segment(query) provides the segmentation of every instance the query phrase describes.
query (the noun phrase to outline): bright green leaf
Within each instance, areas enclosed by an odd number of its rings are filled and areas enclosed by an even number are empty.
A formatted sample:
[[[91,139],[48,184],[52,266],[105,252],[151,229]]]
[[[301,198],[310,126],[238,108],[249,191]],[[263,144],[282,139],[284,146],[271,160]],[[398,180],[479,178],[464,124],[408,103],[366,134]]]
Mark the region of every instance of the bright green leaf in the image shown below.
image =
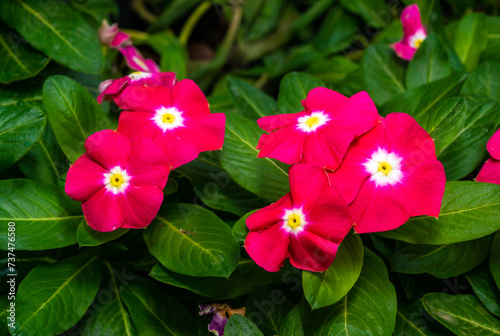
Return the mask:
[[[232,99],[241,114],[253,120],[257,120],[258,118],[278,113],[276,101],[271,97],[254,86],[242,80],[232,77],[228,77],[227,82],[228,88]]]
[[[89,246],[97,246],[113,240],[117,239],[127,233],[130,229],[118,229],[113,231],[107,232],[103,232],[97,231],[91,228],[87,223],[84,218],[80,223],[78,227],[76,232],[76,236],[78,243],[80,247]]]
[[[469,77],[465,83],[462,92],[463,95],[481,99],[491,99],[500,100],[500,83],[498,79],[500,76],[500,64],[495,62],[487,62],[480,65]]]
[[[323,82],[315,77],[304,73],[296,72],[292,72],[284,76],[280,84],[280,89],[278,99],[278,106],[281,114],[290,113],[295,113],[303,111],[302,100],[306,99],[308,92],[314,88],[319,87],[323,87],[325,86]]]
[[[472,13],[464,16],[459,23],[455,34],[454,47],[457,54],[465,67],[466,71],[472,71],[478,64],[480,56],[486,47],[487,39],[487,23],[486,16],[481,13]]]

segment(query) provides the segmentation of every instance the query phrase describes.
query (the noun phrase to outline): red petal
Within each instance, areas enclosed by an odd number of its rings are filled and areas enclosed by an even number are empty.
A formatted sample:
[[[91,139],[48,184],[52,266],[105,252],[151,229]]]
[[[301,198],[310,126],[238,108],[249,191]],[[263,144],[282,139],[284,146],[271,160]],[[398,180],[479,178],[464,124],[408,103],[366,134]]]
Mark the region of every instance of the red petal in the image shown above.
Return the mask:
[[[127,137],[112,130],[102,130],[104,131],[97,132],[87,138],[85,142],[85,148],[89,156],[96,162],[100,164],[105,168],[109,170],[116,166],[125,167],[132,147],[131,142]]]
[[[396,42],[398,43],[391,44],[390,47],[392,47],[400,58],[410,61],[413,57],[417,49],[413,48],[402,42]]]
[[[65,185],[65,192],[73,199],[79,201],[85,201],[97,192],[100,188],[104,187],[104,175],[107,171],[101,166],[89,158],[87,154],[84,154],[72,164],[67,174]]]
[[[208,101],[201,90],[192,80],[184,79],[175,84],[172,89],[172,105],[176,107],[178,110],[183,112],[183,116],[187,118],[200,117],[210,113]]]
[[[316,166],[303,164],[299,164],[291,167],[289,171],[289,177],[293,207],[298,208],[302,207],[304,211],[307,211],[312,204],[317,201],[318,198],[327,187],[329,187],[329,182],[328,177],[324,169]]]
[[[192,134],[192,138],[196,143],[200,151],[207,151],[218,150],[222,148],[224,142],[225,128],[225,122],[226,118],[224,113],[212,113],[198,118],[189,119],[186,131]]]
[[[283,217],[285,213],[285,210],[290,209],[293,207],[291,199],[291,194],[287,192],[287,194],[274,203],[270,205],[258,210],[249,216],[246,221],[246,224],[249,230],[254,231],[260,231],[265,229],[274,224],[281,223],[283,222]]]
[[[338,244],[320,237],[305,230],[296,235],[291,235],[291,239],[289,254],[291,264],[297,268],[317,272],[326,271],[332,263],[335,257],[338,248]]]
[[[194,139],[192,139],[191,135],[181,127],[164,132],[158,132],[152,141],[163,150],[167,157],[168,161],[173,169],[174,169],[197,158],[200,152],[200,151]]]
[[[294,126],[290,126],[275,131],[270,134],[263,134],[259,140],[257,147],[260,151],[258,155],[259,158],[268,157],[273,158],[288,164],[295,164],[301,162],[303,148],[306,137],[306,133],[296,130]]]
[[[494,159],[499,160],[500,160],[500,130],[497,130],[493,136],[490,139],[487,144],[487,149],[490,154]]]
[[[258,119],[257,122],[260,128],[269,133],[276,129],[280,129],[289,126],[296,126],[298,118],[309,114],[306,112],[297,112],[299,113],[286,114],[282,114],[263,117]]]
[[[114,80],[107,80],[101,83],[99,87],[101,94],[97,97],[98,103],[101,103],[103,99],[106,99],[108,95],[112,96],[120,92],[128,83],[130,79],[128,77],[125,77]]]
[[[163,192],[156,187],[150,186],[141,186],[139,187],[131,185],[126,189],[125,194],[119,194],[118,200],[123,214],[124,222],[122,228],[143,228],[149,225],[157,214],[163,201]]]
[[[484,182],[498,184],[500,185],[500,161],[498,160],[493,159],[489,158],[486,162],[481,169],[476,179],[477,182]]]
[[[120,114],[117,132],[126,136],[135,142],[142,138],[146,138],[153,139],[155,135],[162,131],[151,119],[154,115],[151,113],[141,112],[125,111]]]
[[[339,166],[354,136],[349,131],[345,132],[333,126],[328,125],[318,128],[317,131],[308,133],[304,146],[303,157],[302,162],[306,164],[316,165],[325,168],[333,170]]]
[[[276,224],[263,231],[257,232],[253,231],[249,233],[245,241],[244,246],[247,252],[256,263],[267,271],[271,272],[275,272],[279,271],[288,255],[288,249],[290,242],[290,234],[283,229],[280,224]]]
[[[336,110],[343,103],[349,99],[347,97],[335,91],[322,87],[318,87],[311,90],[308,94],[306,99],[302,101],[302,103],[306,110],[310,113],[318,111],[322,111],[328,113]]]
[[[373,152],[377,150],[379,147],[383,149],[388,149],[388,143],[387,139],[386,130],[382,122],[377,124],[374,128],[357,139],[350,145],[354,147],[361,153],[367,157],[370,158]]]
[[[130,184],[137,186],[155,186],[163,190],[167,181],[170,169],[170,165],[164,152],[149,139],[142,139],[133,145],[126,169],[128,174],[132,177]]]
[[[412,35],[419,29],[423,28],[419,8],[417,4],[412,5],[408,6],[402,11],[401,16],[401,20],[405,36]]]
[[[123,223],[123,219],[122,210],[118,202],[118,197],[111,192],[107,192],[106,188],[102,188],[90,198],[82,204],[83,211],[88,224],[95,230],[104,232],[113,231],[121,227]]]
[[[340,106],[338,107],[336,111],[329,114],[334,119],[331,124],[339,130],[333,133],[337,134],[341,131],[345,132],[349,130],[349,136],[358,137],[371,129],[377,125],[381,119],[379,115],[376,107],[373,101],[367,93],[363,91],[356,94],[351,97]]]
[[[157,87],[135,86],[129,86],[124,89],[120,97],[121,101],[119,107],[123,109],[128,109],[137,111],[155,113],[158,108],[165,107],[172,107],[171,96],[171,90],[165,87]]]

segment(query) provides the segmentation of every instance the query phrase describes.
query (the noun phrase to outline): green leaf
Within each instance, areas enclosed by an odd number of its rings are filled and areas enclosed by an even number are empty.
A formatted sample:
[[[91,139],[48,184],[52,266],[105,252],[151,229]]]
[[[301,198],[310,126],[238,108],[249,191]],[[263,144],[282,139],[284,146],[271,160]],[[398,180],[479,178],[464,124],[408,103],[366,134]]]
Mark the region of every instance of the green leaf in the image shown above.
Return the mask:
[[[494,237],[494,241],[493,241],[489,263],[490,269],[498,288],[500,289],[500,232],[497,232]]]
[[[103,20],[108,18],[110,14],[113,14],[115,17],[118,16],[118,4],[112,0],[82,0],[78,1],[71,1],[69,4],[81,12],[87,14],[91,16],[100,24]]]
[[[15,222],[15,244],[16,250],[40,250],[58,248],[71,245],[76,243],[76,237],[75,233],[78,225],[83,218],[80,204],[70,199],[55,188],[41,185],[33,181],[25,179],[0,180],[0,229],[8,233],[8,222]],[[9,241],[7,234],[0,236],[0,248],[6,251]]]
[[[390,21],[392,17],[390,14],[389,9],[386,3],[382,0],[359,0],[353,1],[345,0],[341,0],[342,5],[346,8],[352,12],[361,16],[367,23],[369,25],[373,27],[380,28],[386,26]]]
[[[358,20],[353,16],[347,12],[340,6],[332,6],[327,13],[320,28],[314,37],[313,44],[315,47],[324,52],[335,53],[340,51],[347,52],[355,37],[357,32],[357,28]],[[314,62],[309,62],[309,64],[313,63]]]
[[[0,106],[12,106],[10,105],[24,106],[25,103],[30,103],[36,106],[42,105],[42,86],[40,83],[33,81],[33,83],[25,83],[25,81],[20,81],[22,82],[17,82],[6,85],[0,85]]]
[[[363,245],[359,235],[351,234],[344,239],[340,245],[334,261],[330,267],[325,272],[315,272],[303,271],[302,283],[305,297],[313,310],[334,304],[344,297],[354,285],[360,275],[363,263]]]
[[[80,247],[89,246],[97,246],[113,240],[117,239],[127,233],[130,229],[118,229],[114,231],[107,232],[103,232],[97,231],[91,228],[87,223],[85,219],[83,219],[78,226],[76,233],[77,240]]]
[[[477,297],[490,313],[500,317],[500,291],[496,284],[494,279],[489,269],[488,263],[485,263],[470,272],[464,275],[471,285]]]
[[[363,75],[367,91],[377,105],[381,105],[388,101],[392,98],[406,91],[404,84],[405,72],[405,68],[401,65],[400,60],[396,59],[394,51],[388,46],[384,44],[377,44],[369,46],[363,57],[362,62]]]
[[[295,113],[303,111],[302,100],[306,99],[308,92],[314,88],[319,87],[323,87],[325,86],[323,82],[315,77],[304,73],[296,72],[291,72],[284,76],[281,81],[278,99],[278,105],[280,113],[284,114],[287,113]]]
[[[469,77],[465,83],[461,93],[466,96],[470,96],[481,99],[491,99],[500,100],[500,83],[497,78],[500,78],[500,64],[495,62],[487,62],[480,65]]]
[[[178,301],[173,297],[164,292],[157,284],[149,281],[140,281],[138,278],[122,289],[121,295],[130,312],[135,328],[139,331],[139,335],[155,335],[190,336],[196,334],[195,320],[189,311]]]
[[[28,106],[12,106],[0,107],[0,172],[11,166],[28,152],[32,148],[33,148],[40,137],[43,131],[46,122],[46,118],[41,110],[35,107],[26,105]]]
[[[305,335],[304,331],[302,315],[302,310],[304,309],[302,304],[298,304],[293,308],[290,311],[285,317],[279,329],[279,335],[286,335],[303,336]]]
[[[321,336],[334,335],[361,335],[382,336],[391,335],[394,328],[396,316],[396,292],[388,276],[387,270],[382,260],[365,247],[363,267],[359,278],[353,287],[342,300],[331,306],[320,309],[312,313],[309,317],[304,319],[308,325],[304,327],[308,334]]]
[[[492,184],[467,181],[447,182],[441,208],[440,216],[436,218],[427,216],[413,217],[405,224],[394,230],[378,233],[384,237],[400,240],[414,244],[423,244],[440,245],[449,244],[471,240],[486,236],[500,229],[500,223],[498,219],[500,215],[500,186]]]
[[[15,320],[15,316],[11,316],[11,313],[15,314],[15,302],[9,301],[7,297],[8,295],[3,296],[5,297],[0,298],[0,318],[2,322],[5,322],[0,325],[0,336],[9,336],[10,334],[7,324],[11,323]],[[14,306],[12,309],[11,302]],[[11,312],[7,312],[10,308]]]
[[[292,308],[294,304],[281,289],[274,288],[269,286],[263,287],[256,287],[249,295],[247,299],[246,310],[245,316],[251,321],[257,325],[264,335],[277,335],[279,327],[287,314]]]
[[[256,158],[259,152],[256,148],[260,136],[264,133],[255,122],[241,116],[232,114],[226,114],[226,132],[223,150],[219,153],[222,166],[227,173],[243,188],[265,199],[274,202],[289,192],[288,173],[288,169],[286,165],[273,159],[267,158]]]
[[[150,27],[149,27],[151,31],[155,31],[160,30],[168,27],[174,22],[178,19],[183,16],[190,11],[195,7],[203,1],[201,0],[172,0],[169,4],[159,16],[156,21],[152,23]]]
[[[428,317],[424,314],[425,310],[420,301],[415,301],[408,305],[398,303],[398,308],[395,327],[393,335],[416,336],[441,336],[446,335],[447,330],[438,323],[434,321],[430,321]]]
[[[262,7],[258,14],[255,16],[253,21],[248,28],[244,36],[245,40],[254,41],[261,39],[274,30],[278,24],[281,14],[284,3],[284,0],[268,0],[263,2]]]
[[[87,312],[88,316],[83,318],[79,323],[82,332],[78,335],[87,336],[106,336],[110,335],[137,336],[139,335],[133,324],[129,313],[123,301],[122,295],[122,291],[129,286],[136,276],[130,274],[126,274],[123,267],[121,273],[112,267],[108,262],[104,261],[107,271],[107,275],[104,279],[103,286],[97,295],[96,299]]]
[[[11,31],[10,33],[4,28],[0,28],[0,54],[4,55],[2,62],[0,65],[0,83],[7,83],[35,76],[39,72],[48,64],[49,60],[46,56],[37,52],[28,45],[18,43],[16,33]]]
[[[408,71],[406,77],[406,84],[409,89],[449,76],[452,71],[449,61],[449,59],[442,42],[438,36],[431,33],[424,41],[415,54],[408,67]]]
[[[18,162],[18,166],[25,176],[30,179],[34,180],[38,182],[53,185],[57,185],[57,181],[63,172],[67,171],[69,167],[67,160],[58,143],[50,124],[46,124],[44,131],[37,144]]]
[[[430,112],[443,101],[451,97],[458,97],[467,76],[466,74],[459,72],[455,72],[448,77],[425,84],[407,91],[401,94],[395,96],[386,102],[379,110],[382,116],[394,112],[402,112],[410,114],[412,117],[416,118]]]
[[[218,218],[214,213],[201,207],[187,204],[170,204],[161,210],[154,221],[144,230],[144,238],[151,254],[161,262],[165,267],[174,272],[191,276],[201,276],[228,277],[234,271],[237,266],[240,254],[239,244],[234,239],[230,227]]]
[[[181,80],[187,77],[186,61],[187,57],[187,52],[185,46],[181,45],[175,35],[171,32],[161,32],[156,34],[151,35],[144,43],[146,43],[161,55],[160,66],[161,71],[168,72],[175,72],[177,80]]]
[[[237,314],[235,314],[229,318],[225,326],[224,331],[224,335],[229,336],[246,336],[250,335],[255,336],[264,336],[264,335],[255,324],[245,317]]]
[[[77,71],[95,74],[101,73],[104,63],[100,45],[97,34],[83,19],[78,11],[67,5],[56,2],[45,3],[35,0],[14,0],[12,1],[1,1],[0,6],[0,12],[3,20],[16,29],[24,39],[37,49],[42,51],[59,63]]]
[[[478,64],[480,56],[486,47],[487,39],[487,23],[486,16],[481,13],[472,13],[464,16],[459,23],[455,33],[454,48],[459,58],[465,66],[466,71],[472,71]]]
[[[227,82],[228,88],[232,99],[241,114],[253,120],[257,120],[258,118],[278,113],[276,101],[271,97],[254,86],[242,80],[232,77],[228,77]]]
[[[246,219],[257,210],[252,210],[235,222],[232,229],[233,235],[238,242],[244,242],[249,232],[249,231],[246,225]]]
[[[392,271],[402,273],[413,274],[428,273],[440,279],[444,279],[460,275],[469,271],[479,265],[489,256],[493,236],[486,236],[486,237],[469,241],[443,245],[418,245],[402,243],[398,246],[391,261]]]
[[[472,335],[500,335],[500,321],[491,316],[475,297],[471,295],[453,295],[442,293],[428,293],[422,299],[423,304],[428,313],[451,331],[457,335],[469,336]]]
[[[499,60],[500,54],[500,17],[496,16],[487,16],[487,38],[486,47],[481,57],[481,62],[487,62],[491,61],[495,62]]]
[[[68,158],[73,162],[77,159],[85,152],[84,143],[87,137],[98,131],[109,127],[109,121],[105,116],[103,111],[94,98],[79,84],[75,81],[65,76],[51,76],[45,82],[43,89],[43,99],[49,122],[63,151]]]
[[[50,265],[42,265],[34,268],[19,285],[15,306],[23,308],[16,311],[16,328],[10,330],[13,335],[52,335],[61,333],[73,326],[82,318],[98,291],[101,278],[101,266],[96,256],[89,259],[80,258],[76,259],[69,259]]]
[[[341,83],[346,79],[354,72],[360,69],[360,66],[356,63],[344,57],[340,56],[335,56],[329,59],[319,60],[313,63],[309,64],[307,68],[307,72],[311,74],[325,82],[328,86],[337,85]]]

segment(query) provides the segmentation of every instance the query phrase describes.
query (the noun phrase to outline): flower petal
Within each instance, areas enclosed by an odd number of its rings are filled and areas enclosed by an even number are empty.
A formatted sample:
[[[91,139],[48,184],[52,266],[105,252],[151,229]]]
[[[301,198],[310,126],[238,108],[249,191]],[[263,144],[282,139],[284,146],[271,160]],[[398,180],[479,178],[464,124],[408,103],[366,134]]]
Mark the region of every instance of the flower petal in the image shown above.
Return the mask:
[[[291,194],[287,192],[284,196],[274,203],[270,205],[258,210],[249,216],[246,221],[246,224],[249,230],[254,231],[261,231],[276,223],[282,223],[286,208],[287,209],[291,209],[293,207],[291,199]]]
[[[492,183],[500,185],[500,160],[497,160],[489,158],[485,163],[481,169],[476,179],[477,182],[483,182]]]
[[[490,139],[487,144],[487,149],[493,159],[500,160],[500,129],[495,132],[495,133]]]
[[[257,147],[260,151],[258,155],[259,158],[268,157],[273,158],[288,164],[295,164],[301,162],[303,148],[306,137],[306,133],[296,130],[295,126],[289,126],[275,131],[270,134],[263,134],[259,140]]]
[[[306,164],[316,165],[325,168],[333,170],[339,166],[346,152],[349,145],[354,137],[349,131],[345,132],[336,128],[337,127],[326,125],[328,126],[321,127],[315,132],[308,133],[304,146],[302,162]]]
[[[155,135],[161,132],[161,129],[156,125],[152,119],[154,114],[146,112],[123,111],[120,115],[117,130],[119,133],[124,135],[129,138],[133,143],[143,138],[153,139]]]
[[[113,79],[107,80],[102,82],[99,86],[100,95],[97,98],[98,104],[102,103],[102,100],[108,98],[106,97],[114,95],[118,93],[126,86],[129,81],[129,77],[125,77],[114,80]]]
[[[390,47],[394,49],[396,53],[400,58],[410,61],[413,57],[417,49],[413,48],[402,42],[396,42],[398,43],[391,44]]]
[[[244,245],[247,252],[256,263],[267,271],[271,272],[275,272],[279,271],[288,255],[288,249],[290,242],[290,234],[284,230],[280,224],[270,226],[268,229],[259,232],[251,231],[247,236]]]
[[[181,127],[164,132],[158,132],[153,139],[153,142],[163,150],[167,157],[168,161],[173,169],[174,169],[197,158],[200,152],[200,151],[195,141],[188,132],[187,132]]]
[[[91,160],[87,154],[84,154],[72,164],[67,174],[65,185],[65,192],[73,199],[79,201],[85,201],[97,192],[100,188],[104,187],[104,175],[107,171],[102,166]]]
[[[118,199],[123,215],[124,220],[122,228],[143,228],[149,225],[157,214],[163,201],[163,192],[158,188],[154,186],[137,186],[131,185],[126,189],[125,193],[118,194]]]
[[[120,97],[120,103],[119,107],[125,110],[133,110],[143,112],[148,112],[155,113],[158,108],[165,107],[172,107],[171,98],[171,90],[166,87],[158,87],[136,86],[128,86],[123,91]]]
[[[328,113],[334,111],[348,99],[347,97],[333,90],[326,88],[322,87],[318,87],[311,90],[307,95],[306,99],[302,101],[302,104],[306,110],[310,113],[314,112],[321,111]]]
[[[157,186],[161,191],[165,187],[168,177],[170,169],[170,165],[167,160],[167,158],[163,151],[149,139],[143,138],[133,145],[128,161],[126,169],[128,173],[132,178],[130,183],[135,186]]]
[[[356,148],[360,153],[369,158],[370,158],[373,152],[379,148],[388,149],[388,144],[386,130],[384,124],[381,122],[368,132],[364,134],[353,142],[352,141],[351,146]]]
[[[408,6],[402,11],[401,16],[401,20],[403,27],[404,33],[406,36],[415,34],[414,33],[418,30],[423,28],[419,8],[417,4],[412,5]]]
[[[336,135],[341,131],[344,132],[349,129],[349,135],[356,138],[375,127],[381,118],[373,101],[367,93],[363,91],[354,95],[347,100],[333,112],[329,114],[334,119],[331,124],[337,128]]]
[[[189,120],[186,130],[187,131],[192,134],[192,139],[197,145],[200,151],[209,151],[218,150],[222,148],[224,142],[225,130],[225,122],[226,118],[224,113],[212,113],[198,118],[193,118]]]
[[[282,114],[263,117],[258,119],[257,122],[260,128],[269,133],[274,130],[283,128],[289,126],[296,125],[299,118],[310,113],[304,112],[297,112],[299,113],[286,114]]]
[[[172,105],[176,107],[180,111],[182,111],[186,118],[200,117],[210,113],[208,101],[202,91],[192,80],[184,79],[175,84],[172,89]]]
[[[90,198],[82,204],[83,211],[88,224],[95,230],[103,232],[113,231],[121,227],[123,223],[123,217],[122,210],[118,202],[117,194],[116,196],[111,192],[107,192],[106,188],[101,188]]]
[[[85,143],[85,148],[87,153],[93,160],[101,165],[108,170],[109,170],[116,166],[119,166],[123,168],[127,165],[128,157],[132,147],[131,142],[127,137],[112,130],[102,130],[104,131],[97,132],[88,137]]]
[[[335,257],[339,244],[320,237],[305,230],[298,234],[291,236],[291,242],[289,252],[290,261],[293,266],[300,269],[318,272],[324,271],[330,267]]]
[[[329,187],[329,182],[327,174],[323,168],[312,165],[302,164],[292,166],[289,170],[289,177],[292,201],[294,208],[301,208],[305,211],[316,202],[325,189],[325,188]]]

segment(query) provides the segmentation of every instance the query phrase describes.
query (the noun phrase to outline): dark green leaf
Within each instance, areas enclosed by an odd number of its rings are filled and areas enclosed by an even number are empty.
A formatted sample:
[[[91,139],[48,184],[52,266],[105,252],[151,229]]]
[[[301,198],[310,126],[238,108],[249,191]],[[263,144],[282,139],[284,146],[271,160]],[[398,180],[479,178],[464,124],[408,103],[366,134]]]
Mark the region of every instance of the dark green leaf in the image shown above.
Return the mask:
[[[46,118],[41,110],[32,106],[27,105],[22,107],[16,106],[12,106],[0,107],[0,171],[4,170],[12,165],[27,153],[30,149],[34,147],[42,133],[46,122]]]
[[[253,210],[247,213],[237,221],[235,223],[232,230],[233,234],[233,235],[238,242],[244,242],[249,231],[246,225],[246,219],[253,213],[258,210]]]
[[[404,85],[405,71],[399,60],[392,49],[388,46],[384,44],[378,44],[368,47],[363,57],[362,62],[363,75],[367,91],[370,95],[376,104],[381,105],[388,101],[395,96],[400,97],[397,95],[404,93],[406,89]]]
[[[118,5],[115,1],[111,0],[80,0],[76,1],[71,1],[70,4],[75,8],[81,12],[87,14],[91,16],[95,19],[97,23],[101,24],[102,20],[107,19],[111,13],[116,17],[118,14]]]
[[[0,229],[7,233],[9,222],[15,222],[15,246],[17,250],[38,250],[59,248],[77,243],[75,233],[78,225],[83,218],[80,205],[61,193],[58,189],[41,185],[33,181],[25,179],[0,180]],[[6,250],[9,242],[7,234],[0,236],[0,249]]]
[[[481,62],[493,61],[495,62],[499,60],[500,54],[500,17],[496,16],[487,16],[487,40],[486,47],[481,57]]]
[[[481,13],[471,13],[462,18],[459,23],[455,34],[454,47],[457,54],[465,67],[466,71],[472,71],[478,64],[480,56],[486,47],[487,39],[487,23],[486,16]]]
[[[279,335],[286,335],[303,336],[305,335],[304,331],[302,315],[303,306],[300,303],[290,310],[290,311],[285,317],[282,323],[279,330]]]
[[[351,234],[344,239],[340,245],[334,261],[330,267],[325,272],[316,272],[304,271],[302,281],[305,296],[313,310],[334,304],[344,297],[354,285],[360,275],[363,262],[363,245],[359,235]]]
[[[151,254],[156,258],[167,268],[171,271],[191,276],[203,276],[228,277],[237,266],[240,252],[239,244],[235,241],[229,226],[222,221],[212,212],[197,206],[186,204],[170,204],[159,212],[153,223],[148,226],[144,232],[144,238]]]
[[[235,314],[229,318],[224,329],[224,335],[229,336],[250,336],[248,335],[257,336],[262,336],[264,335],[254,323],[245,317],[237,314]]]
[[[186,61],[187,57],[187,52],[185,47],[181,45],[175,35],[171,32],[162,32],[150,36],[145,42],[157,51],[161,55],[160,66],[161,71],[168,72],[175,72],[177,80],[181,80],[187,77]]]
[[[433,317],[450,330],[457,335],[463,336],[478,335],[500,335],[500,321],[491,316],[475,297],[471,295],[453,295],[442,293],[430,293],[425,295],[422,299],[424,307],[429,313]]]
[[[392,18],[387,5],[383,0],[359,0],[353,1],[345,0],[341,0],[342,5],[349,10],[356,14],[360,15],[366,21],[368,25],[378,28],[380,28],[389,24]]]
[[[29,103],[33,104],[37,106],[42,103],[42,87],[39,83],[33,84],[28,84],[23,81],[7,85],[0,85],[0,106],[12,106],[10,105],[24,106],[25,103]]]
[[[429,317],[425,315],[425,309],[420,301],[414,301],[413,303],[406,305],[398,303],[398,308],[395,329],[393,335],[416,336],[443,336],[448,331],[438,323],[434,321]]]
[[[167,8],[162,12],[154,23],[150,27],[151,30],[160,30],[168,27],[180,17],[181,17],[191,10],[196,6],[202,2],[202,0],[174,0],[169,3]]]
[[[346,53],[349,47],[352,43],[356,35],[358,20],[346,11],[340,6],[333,6],[327,13],[324,19],[321,27],[314,37],[313,43],[315,47],[324,52],[333,53],[340,51]],[[310,65],[313,62],[309,62]]]
[[[42,51],[56,61],[74,70],[89,73],[97,74],[101,72],[104,64],[100,44],[97,37],[97,33],[83,19],[77,10],[65,4],[54,1],[48,4],[35,0],[14,0],[12,1],[1,1],[0,6],[0,12],[3,20],[13,27],[35,48]]]
[[[11,330],[12,335],[52,335],[61,333],[73,326],[80,320],[92,302],[98,290],[101,277],[101,266],[96,256],[88,260],[82,258],[67,260],[50,265],[36,266],[19,285],[16,301],[16,306],[21,308],[16,311],[16,328]]]
[[[79,84],[70,78],[62,76],[51,76],[46,81],[43,88],[43,99],[49,121],[61,147],[66,156],[73,162],[77,159],[85,152],[84,143],[88,136],[92,135],[93,133],[109,127],[109,121],[105,116],[103,111],[94,98]]]
[[[465,83],[462,91],[462,95],[475,97],[481,99],[491,99],[500,100],[500,83],[498,79],[500,76],[500,64],[495,62],[488,62],[480,65],[469,77]]]
[[[500,291],[496,284],[494,279],[490,271],[488,263],[485,263],[480,266],[469,272],[465,276],[471,285],[477,297],[486,308],[493,314],[500,317]]]
[[[280,17],[281,11],[284,4],[284,0],[268,0],[263,2],[263,5],[260,11],[253,21],[245,35],[245,38],[251,41],[259,40],[264,37],[275,29],[278,24]]]
[[[103,232],[97,231],[91,228],[87,223],[84,218],[80,223],[78,227],[76,232],[76,236],[78,243],[80,247],[89,246],[97,246],[116,239],[122,236],[127,233],[130,229],[118,229],[114,231],[107,232]]]
[[[498,219],[500,215],[500,186],[492,184],[467,181],[447,182],[440,213],[437,219],[429,216],[413,217],[405,224],[395,230],[378,233],[385,237],[404,241],[414,244],[421,244],[442,245],[472,240],[486,236],[500,229],[500,223]]]
[[[489,264],[491,272],[496,283],[498,288],[500,289],[500,232],[497,232],[494,237],[494,240],[492,245],[491,256],[490,254]]]
[[[306,99],[308,92],[314,88],[319,87],[324,87],[324,83],[315,77],[304,73],[297,72],[293,72],[284,76],[280,84],[280,89],[278,99],[278,106],[281,113],[295,113],[303,111],[302,100]]]
[[[238,109],[239,113],[253,120],[257,120],[258,118],[278,113],[276,101],[271,97],[247,82],[233,77],[228,77],[227,82],[228,88],[232,99]]]

